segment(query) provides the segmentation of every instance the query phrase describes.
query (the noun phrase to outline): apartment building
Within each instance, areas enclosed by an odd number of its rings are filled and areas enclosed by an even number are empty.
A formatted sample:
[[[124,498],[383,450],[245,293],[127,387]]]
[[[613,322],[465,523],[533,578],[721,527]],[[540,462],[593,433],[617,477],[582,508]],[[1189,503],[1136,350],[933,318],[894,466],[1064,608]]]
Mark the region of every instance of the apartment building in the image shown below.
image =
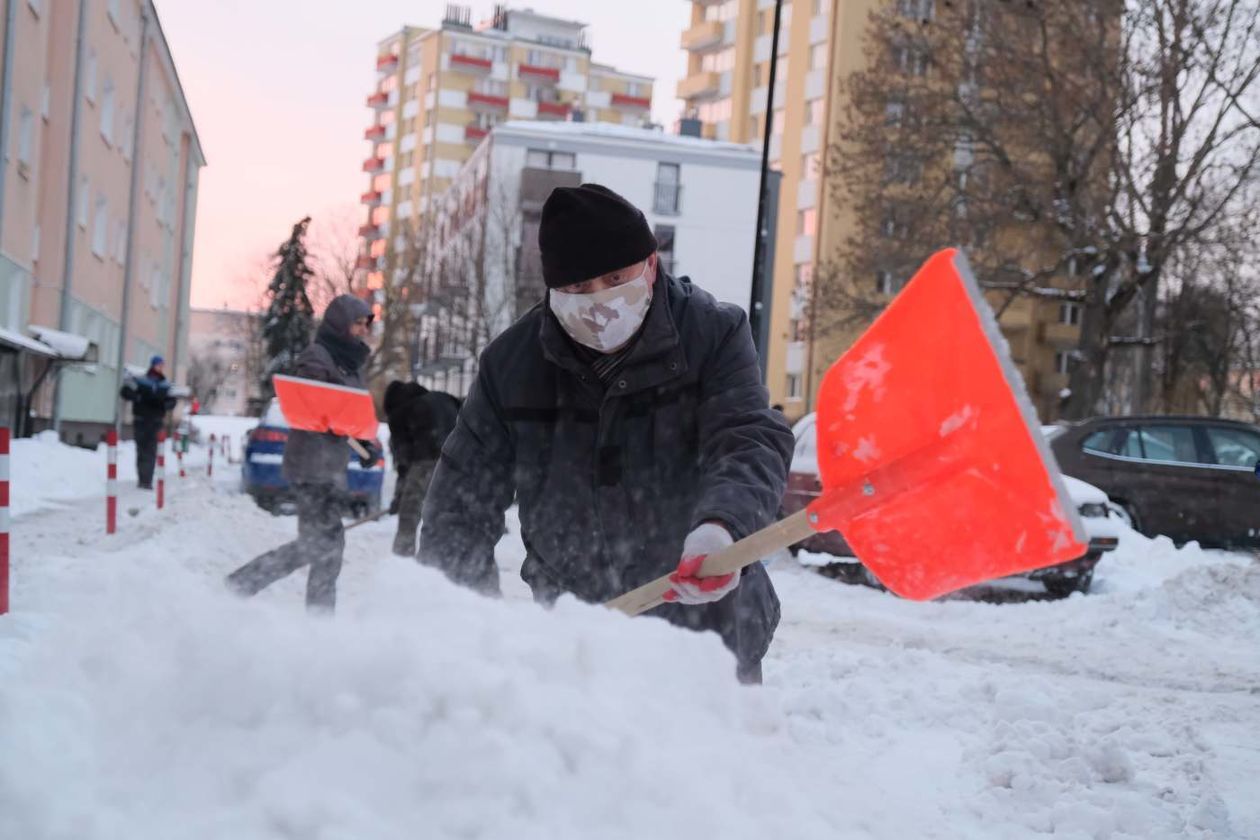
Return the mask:
[[[433,265],[426,273],[433,284],[426,290],[428,302],[418,336],[416,379],[426,386],[462,395],[470,384],[480,349],[545,296],[537,238],[542,206],[554,188],[594,181],[613,189],[643,211],[656,236],[662,267],[677,276],[686,275],[720,300],[748,308],[750,294],[761,152],[757,147],[667,134],[662,131],[600,123],[513,121],[496,127],[459,171],[435,210]]]
[[[30,406],[42,425],[57,424],[67,440],[88,442],[119,418],[117,392],[124,365],[145,365],[153,354],[165,355],[172,379],[181,380],[185,369],[190,274],[198,178],[205,159],[154,5],[150,0],[6,0],[0,22],[0,150],[0,328],[32,335],[49,328],[83,337],[92,343],[95,364],[68,365],[42,383]]]
[[[257,339],[261,332],[261,314],[237,310],[194,308],[190,310],[189,324],[187,382],[193,396],[200,401],[200,412],[206,414],[240,416],[253,415],[261,407],[262,393],[260,384],[262,361]]]
[[[367,101],[375,116],[365,135],[373,150],[362,166],[370,182],[361,200],[369,212],[360,232],[364,244],[358,267],[367,274],[367,286],[380,288],[382,258],[390,247],[403,252],[407,235],[448,186],[491,128],[508,120],[589,121],[640,127],[648,121],[654,80],[593,62],[583,23],[497,5],[489,20],[473,26],[469,7],[450,5],[437,28],[407,27],[380,42],[376,60],[378,80]]]
[[[678,84],[678,96],[685,101],[685,115],[701,121],[703,137],[761,144],[767,118],[771,120],[770,166],[783,172],[776,224],[778,246],[773,268],[766,382],[773,401],[782,403],[790,417],[810,411],[824,371],[858,334],[858,328],[811,346],[805,317],[815,265],[832,262],[856,231],[856,216],[826,188],[822,169],[847,105],[838,80],[869,65],[871,44],[866,37],[872,12],[885,8],[926,21],[933,16],[933,0],[787,0],[783,2],[772,114],[766,114],[775,0],[693,0],[690,27],[682,33],[681,44],[688,56],[688,73]],[[1079,341],[1080,306],[1074,303],[1022,298],[1003,308],[1000,323],[1035,404],[1045,420],[1055,419],[1071,356]],[[864,281],[872,294],[890,297],[908,277],[877,276]]]

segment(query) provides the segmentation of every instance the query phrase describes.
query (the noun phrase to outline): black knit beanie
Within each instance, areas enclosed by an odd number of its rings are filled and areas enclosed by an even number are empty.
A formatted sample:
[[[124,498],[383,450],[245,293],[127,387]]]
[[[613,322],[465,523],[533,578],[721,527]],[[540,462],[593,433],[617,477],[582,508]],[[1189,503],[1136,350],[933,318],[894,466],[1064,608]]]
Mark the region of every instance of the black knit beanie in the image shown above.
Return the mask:
[[[583,184],[575,188],[559,187],[554,189],[543,206],[538,236],[544,280],[547,287],[558,288],[581,282],[644,260],[657,249],[657,242],[642,212],[616,193],[599,184]]]

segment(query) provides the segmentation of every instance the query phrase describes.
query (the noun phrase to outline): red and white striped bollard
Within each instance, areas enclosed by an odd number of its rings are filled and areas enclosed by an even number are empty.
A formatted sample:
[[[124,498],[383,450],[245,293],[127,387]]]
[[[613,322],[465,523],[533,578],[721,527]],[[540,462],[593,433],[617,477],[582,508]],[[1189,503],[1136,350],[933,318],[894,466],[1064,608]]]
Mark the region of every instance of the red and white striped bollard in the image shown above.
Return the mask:
[[[165,488],[165,463],[166,441],[166,434],[165,430],[159,430],[158,435],[158,446],[156,466],[156,506],[158,510],[162,510],[164,506]]]
[[[10,573],[9,540],[10,517],[9,512],[10,495],[9,470],[10,430],[5,427],[0,427],[0,616],[9,611],[9,581]]]
[[[118,434],[117,429],[111,429],[106,433],[107,456],[107,482],[106,493],[107,512],[106,530],[107,536],[116,533],[117,515],[117,456]]]

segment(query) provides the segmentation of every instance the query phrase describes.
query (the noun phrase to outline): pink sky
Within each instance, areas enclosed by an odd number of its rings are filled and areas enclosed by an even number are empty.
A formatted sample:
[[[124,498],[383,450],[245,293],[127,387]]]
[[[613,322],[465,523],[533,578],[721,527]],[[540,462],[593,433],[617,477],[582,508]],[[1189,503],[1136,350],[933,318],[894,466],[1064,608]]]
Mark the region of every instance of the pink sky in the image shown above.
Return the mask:
[[[287,235],[293,223],[308,213],[326,228],[345,228],[360,215],[356,199],[368,184],[359,167],[370,147],[361,137],[372,116],[364,101],[375,79],[373,64],[377,42],[404,25],[437,26],[446,4],[437,0],[380,0],[350,3],[343,0],[157,0],[158,10],[209,163],[201,175],[192,278],[192,305],[201,307],[248,306],[258,298],[258,265]],[[575,0],[532,0],[519,6],[586,22],[595,60],[656,78],[653,118],[671,127],[680,109],[673,90],[685,64],[678,38],[689,16],[689,5],[681,0],[639,0],[632,4]],[[489,16],[493,2],[470,3],[474,21]]]

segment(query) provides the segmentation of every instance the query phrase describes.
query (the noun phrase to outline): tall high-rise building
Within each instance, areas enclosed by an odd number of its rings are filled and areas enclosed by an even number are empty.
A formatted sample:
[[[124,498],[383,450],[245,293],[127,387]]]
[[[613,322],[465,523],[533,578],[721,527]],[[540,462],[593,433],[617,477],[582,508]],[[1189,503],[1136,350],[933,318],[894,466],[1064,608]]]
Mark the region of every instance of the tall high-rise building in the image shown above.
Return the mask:
[[[691,26],[682,33],[681,44],[688,54],[687,75],[678,82],[677,94],[684,101],[686,115],[701,120],[703,137],[761,145],[767,119],[771,120],[770,166],[782,173],[778,207],[769,209],[774,218],[775,256],[771,276],[772,296],[765,376],[772,402],[783,404],[791,416],[804,411],[808,352],[803,329],[804,303],[801,291],[808,284],[817,255],[822,159],[827,144],[828,84],[839,28],[832,0],[793,0],[782,5],[771,114],[767,114],[775,8],[774,0],[693,0]],[[845,0],[836,4],[843,18],[863,19],[879,0]]]
[[[199,171],[206,161],[152,0],[115,0],[81,3],[68,0],[3,3],[0,32],[0,327],[12,333],[56,331],[75,334],[94,343],[96,364],[70,366],[56,375],[21,382],[23,409],[35,415],[37,429],[57,417],[66,438],[94,443],[100,431],[116,420],[121,369],[129,365],[147,367],[151,355],[165,356],[170,377],[178,381],[185,374],[191,264]]]
[[[364,135],[373,148],[362,169],[369,175],[368,190],[361,196],[369,216],[360,230],[364,245],[358,264],[373,289],[382,285],[381,259],[391,246],[399,252],[405,250],[409,225],[416,225],[436,202],[481,140],[494,126],[509,119],[595,121],[640,126],[649,120],[653,78],[620,71],[592,60],[583,23],[497,6],[490,20],[473,27],[469,8],[450,4],[438,28],[406,27],[380,42],[376,62],[378,81],[366,102],[376,115]]]
[[[700,120],[703,137],[761,144],[767,119],[771,119],[770,166],[783,172],[773,231],[776,239],[766,376],[772,402],[782,403],[789,417],[809,411],[823,372],[866,325],[854,318],[850,327],[811,344],[806,312],[816,264],[834,263],[858,230],[854,209],[846,206],[841,192],[827,188],[823,168],[829,145],[834,144],[848,105],[844,87],[836,81],[871,66],[874,56],[869,35],[872,12],[887,9],[930,26],[934,14],[934,0],[783,0],[771,114],[766,114],[775,0],[692,0],[691,24],[680,38],[688,57],[688,74],[678,83],[678,94],[685,102],[685,115]],[[1055,418],[1071,355],[1079,342],[1081,307],[1076,303],[1023,297],[1002,308],[1000,323],[1036,407],[1046,421]],[[859,281],[874,298],[888,299],[907,278],[881,275]],[[839,319],[853,313],[817,312],[816,317]]]

